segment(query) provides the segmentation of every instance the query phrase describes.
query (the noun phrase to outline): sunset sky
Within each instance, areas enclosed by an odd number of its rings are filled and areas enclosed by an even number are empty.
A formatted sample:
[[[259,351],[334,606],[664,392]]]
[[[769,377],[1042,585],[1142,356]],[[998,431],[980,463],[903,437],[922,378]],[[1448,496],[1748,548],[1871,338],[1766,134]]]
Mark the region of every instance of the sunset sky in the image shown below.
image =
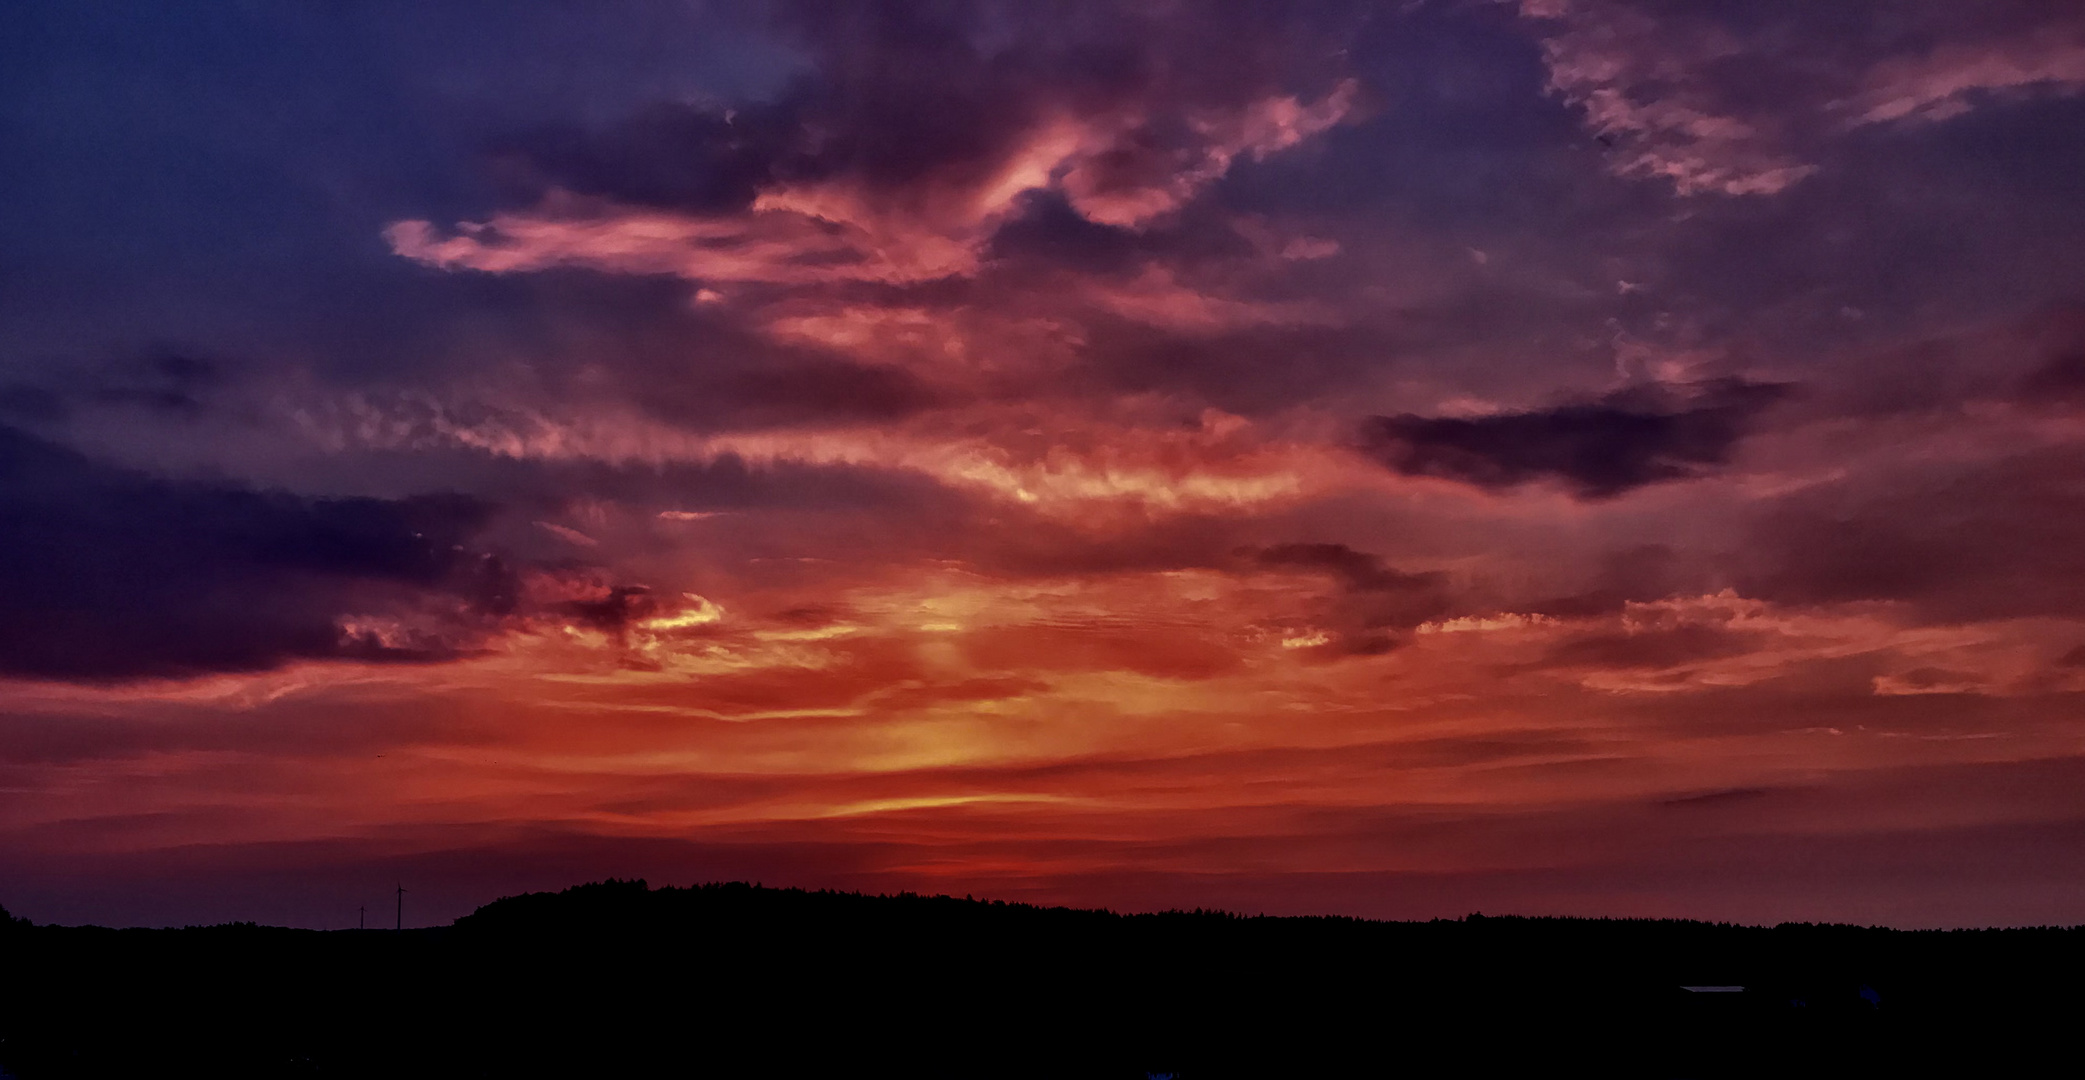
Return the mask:
[[[1451,0],[1267,2],[75,3],[32,0],[0,8],[0,904],[39,921],[158,925],[247,919],[308,927],[387,924],[401,882],[410,923],[442,922],[500,895],[609,877],[916,891],[1144,910],[1178,906],[1412,918],[1500,912],[1948,925],[2085,922],[2085,8],[2051,0]]]

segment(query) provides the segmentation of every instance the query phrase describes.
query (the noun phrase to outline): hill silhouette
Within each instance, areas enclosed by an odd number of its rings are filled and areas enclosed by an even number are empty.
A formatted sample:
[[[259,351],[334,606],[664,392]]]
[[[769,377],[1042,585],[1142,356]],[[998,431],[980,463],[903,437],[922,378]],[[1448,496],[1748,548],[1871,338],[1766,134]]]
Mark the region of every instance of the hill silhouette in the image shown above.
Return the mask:
[[[1796,924],[1767,928],[1671,921],[1472,917],[1423,923],[1251,917],[1204,911],[1136,915],[913,895],[876,896],[724,884],[652,889],[643,881],[610,881],[498,900],[442,929],[310,932],[243,924],[165,930],[38,926],[0,916],[0,1063],[19,1080],[83,1076],[647,1076],[1248,1077],[1514,1075],[1570,1068],[1613,1077],[2001,1074],[2049,1049],[2077,1014],[2081,929],[1922,932]]]

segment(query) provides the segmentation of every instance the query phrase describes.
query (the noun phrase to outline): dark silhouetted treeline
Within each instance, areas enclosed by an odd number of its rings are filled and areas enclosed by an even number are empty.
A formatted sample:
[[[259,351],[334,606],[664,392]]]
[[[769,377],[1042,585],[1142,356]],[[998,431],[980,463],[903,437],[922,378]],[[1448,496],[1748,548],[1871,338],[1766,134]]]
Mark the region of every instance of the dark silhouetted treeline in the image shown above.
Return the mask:
[[[852,1076],[1129,1078],[1587,1075],[1648,1077],[2010,1075],[2059,1048],[2078,1022],[2085,930],[1917,932],[1807,925],[1753,928],[1694,922],[1497,918],[1395,924],[1338,918],[1244,918],[1211,911],[1134,915],[908,895],[877,897],[732,884],[660,889],[613,881],[493,902],[445,929],[303,932],[244,924],[171,930],[46,927],[0,917],[0,1065],[15,1076],[726,1077]],[[1694,993],[1681,986],[1745,986],[1744,993]]]

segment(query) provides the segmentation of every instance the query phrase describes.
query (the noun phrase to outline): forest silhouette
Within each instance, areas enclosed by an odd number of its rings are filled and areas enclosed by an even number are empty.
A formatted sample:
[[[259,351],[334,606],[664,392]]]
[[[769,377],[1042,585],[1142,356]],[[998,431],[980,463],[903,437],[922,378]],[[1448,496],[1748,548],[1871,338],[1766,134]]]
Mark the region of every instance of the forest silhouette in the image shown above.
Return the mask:
[[[1834,925],[1741,926],[1673,921],[1482,917],[1405,924],[1342,918],[1244,917],[1210,910],[1137,915],[914,895],[876,896],[727,884],[651,889],[642,881],[609,881],[498,900],[444,928],[321,932],[239,924],[167,930],[42,926],[0,916],[0,1069],[21,1079],[97,1076],[635,1076],[1228,1077],[1485,1076],[1572,1070],[1638,1077],[1932,1075],[2008,1072],[2047,1051],[2076,1018],[2085,929],[1902,931]]]

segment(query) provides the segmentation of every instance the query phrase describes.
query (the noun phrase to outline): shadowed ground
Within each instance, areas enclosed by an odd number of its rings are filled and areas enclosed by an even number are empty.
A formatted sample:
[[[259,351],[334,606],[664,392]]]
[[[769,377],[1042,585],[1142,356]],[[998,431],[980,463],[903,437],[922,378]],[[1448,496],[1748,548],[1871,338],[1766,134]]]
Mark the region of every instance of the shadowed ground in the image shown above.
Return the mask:
[[[918,896],[875,897],[727,884],[681,889],[614,881],[499,900],[443,929],[304,932],[243,924],[168,930],[8,925],[0,1062],[17,1077],[138,1076],[173,1070],[204,1076],[780,1076],[819,1075],[1193,1077],[1504,1075],[1569,1066],[1619,1076],[1888,1075],[1987,1071],[2032,1058],[2075,1013],[2080,995],[2071,980],[2085,941],[2078,929],[1916,932],[1805,925],[1754,928],[1684,922],[1488,918],[1412,923],[1175,912],[1143,916]],[[1696,993],[1682,986],[1745,986],[1744,992]]]

